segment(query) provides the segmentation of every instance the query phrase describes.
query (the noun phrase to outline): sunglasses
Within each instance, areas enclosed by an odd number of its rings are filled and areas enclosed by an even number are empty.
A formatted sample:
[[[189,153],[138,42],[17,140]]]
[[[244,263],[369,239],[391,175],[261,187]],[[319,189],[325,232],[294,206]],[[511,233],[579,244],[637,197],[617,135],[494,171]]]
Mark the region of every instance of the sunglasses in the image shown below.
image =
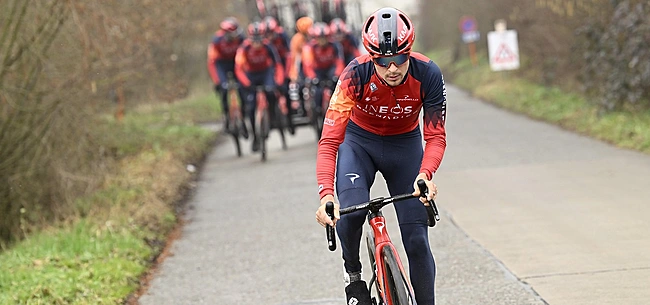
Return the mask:
[[[382,67],[389,67],[393,62],[396,66],[400,66],[404,64],[408,61],[410,57],[410,53],[404,53],[406,54],[401,54],[393,56],[383,57],[373,57],[372,59],[374,63]]]

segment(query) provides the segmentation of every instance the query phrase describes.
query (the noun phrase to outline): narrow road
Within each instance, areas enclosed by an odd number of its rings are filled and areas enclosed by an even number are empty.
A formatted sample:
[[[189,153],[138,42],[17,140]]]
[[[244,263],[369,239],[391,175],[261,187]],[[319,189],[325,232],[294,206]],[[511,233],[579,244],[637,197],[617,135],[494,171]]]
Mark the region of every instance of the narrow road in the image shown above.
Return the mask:
[[[506,112],[481,102],[449,86],[448,150],[436,180],[440,188],[439,205],[445,217],[429,234],[438,269],[437,304],[646,304],[650,294],[650,223],[646,220],[650,212],[650,157],[620,149]],[[243,158],[235,158],[233,145],[228,138],[214,149],[203,169],[182,236],[172,247],[172,254],[162,265],[147,294],[141,297],[140,304],[344,304],[340,250],[333,254],[327,250],[324,229],[315,223],[314,214],[317,203],[315,172],[316,145],[313,131],[304,126],[290,139],[288,152],[280,150],[278,137],[271,138],[269,162],[262,163],[247,151]],[[399,236],[393,212],[387,210],[390,235],[399,246]],[[385,195],[384,185],[375,185],[373,196]]]

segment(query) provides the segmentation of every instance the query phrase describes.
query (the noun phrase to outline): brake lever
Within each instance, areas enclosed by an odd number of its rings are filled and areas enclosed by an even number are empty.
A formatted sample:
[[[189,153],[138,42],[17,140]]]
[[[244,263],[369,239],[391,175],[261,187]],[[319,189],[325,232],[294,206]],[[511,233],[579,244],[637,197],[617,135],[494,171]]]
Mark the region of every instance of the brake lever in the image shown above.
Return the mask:
[[[428,216],[427,223],[429,227],[434,227],[437,221],[441,220],[440,219],[437,208],[433,200],[427,200],[429,205],[425,205],[426,210]],[[424,180],[422,178],[416,182],[420,191],[420,197],[426,198],[428,195],[428,188]]]
[[[335,251],[336,249],[336,242],[335,231],[334,227],[333,227],[328,224],[326,226],[326,232],[328,243],[328,247],[330,251]],[[328,216],[333,220],[334,218],[334,203],[330,201],[329,200],[326,204],[325,211]]]

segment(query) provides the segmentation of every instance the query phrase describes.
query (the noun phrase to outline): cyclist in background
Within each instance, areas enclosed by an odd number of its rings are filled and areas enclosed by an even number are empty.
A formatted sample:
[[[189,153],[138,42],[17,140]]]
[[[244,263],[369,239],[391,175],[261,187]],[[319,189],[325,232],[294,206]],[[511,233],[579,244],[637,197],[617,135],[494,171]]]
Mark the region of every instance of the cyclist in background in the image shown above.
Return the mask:
[[[283,71],[286,71],[287,63],[289,59],[289,40],[285,31],[275,18],[271,16],[264,17],[264,23],[266,27],[266,38],[269,42],[277,51],[282,65]],[[279,91],[288,102],[290,99],[288,92],[289,80],[285,73],[285,78]],[[289,132],[295,135],[295,131],[289,112],[289,116],[287,119]]]
[[[292,82],[298,82],[301,75],[301,61],[302,51],[303,47],[308,40],[308,32],[313,24],[313,20],[309,17],[301,17],[296,23],[296,33],[292,37],[290,43],[290,50],[289,59],[287,65],[287,70],[288,76]]]
[[[347,26],[343,20],[339,18],[334,18],[330,24],[330,28],[332,33],[333,41],[340,43],[342,47],[344,55],[344,63],[346,66],[355,58],[361,55],[359,48],[359,42],[355,36],[351,34]]]
[[[265,39],[266,26],[261,22],[253,22],[248,27],[248,37],[237,51],[235,61],[235,73],[244,89],[244,98],[246,111],[252,127],[254,136],[251,150],[255,152],[259,150],[259,140],[256,133],[255,127],[256,93],[256,86],[264,86],[265,95],[267,99],[271,117],[275,119],[275,111],[277,103],[276,94],[276,87],[283,83],[284,78],[284,74],[279,57],[276,50]],[[271,122],[272,129],[276,122],[272,119]]]
[[[311,41],[304,46],[302,54],[303,64],[303,68],[306,79],[305,83],[311,83],[315,86],[320,81],[331,80],[335,83],[345,67],[342,48],[339,44],[330,41],[330,29],[328,25],[319,21],[311,27],[310,31]],[[316,86],[314,99],[317,112],[321,109],[323,94],[323,87]]]
[[[321,205],[316,212],[317,221],[322,225],[336,225],[341,244],[345,270],[346,294],[348,304],[369,305],[371,301],[368,289],[361,276],[362,267],[359,258],[360,239],[367,212],[361,211],[339,217],[339,204],[335,204],[334,221],[325,212],[326,202],[335,202],[334,193],[336,182],[336,194],[342,208],[369,201],[369,193],[377,171],[382,173],[391,195],[413,192],[413,196],[420,196],[416,180],[424,179],[429,190],[428,198],[408,200],[395,205],[402,239],[409,264],[409,274],[418,305],[434,305],[435,262],[428,241],[427,213],[423,204],[428,199],[435,199],[438,190],[432,180],[441,163],[446,147],[445,119],[446,115],[446,91],[443,76],[438,66],[424,55],[411,51],[414,41],[414,25],[404,13],[394,8],[387,7],[374,12],[366,21],[363,27],[362,38],[364,46],[369,53],[358,57],[350,63],[342,74],[327,111],[321,139],[318,146],[316,172]],[[423,114],[422,134],[418,123],[421,110]]]
[[[234,74],[235,66],[235,57],[237,50],[244,41],[243,31],[239,26],[237,19],[233,17],[229,17],[220,22],[220,29],[214,35],[211,43],[209,44],[207,54],[207,67],[217,93],[221,100],[222,109],[225,116],[225,125],[226,129],[229,123],[227,94],[228,76],[229,72]],[[240,101],[242,96],[241,90],[239,89]],[[243,106],[241,108],[243,113]]]

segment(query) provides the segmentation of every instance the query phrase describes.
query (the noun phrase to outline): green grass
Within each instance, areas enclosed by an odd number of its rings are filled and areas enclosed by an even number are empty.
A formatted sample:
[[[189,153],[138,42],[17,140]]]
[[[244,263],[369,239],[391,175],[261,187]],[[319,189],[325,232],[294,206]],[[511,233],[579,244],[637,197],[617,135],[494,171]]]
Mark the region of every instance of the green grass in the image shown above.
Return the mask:
[[[117,122],[110,116],[98,118],[95,133],[99,135],[97,142],[116,159],[114,173],[107,177],[103,186],[93,193],[75,200],[74,216],[41,232],[33,234],[0,253],[0,304],[119,304],[138,287],[138,279],[149,267],[153,258],[161,249],[166,235],[176,222],[175,205],[192,176],[185,168],[188,163],[197,163],[212,147],[216,134],[199,126],[200,122],[214,122],[221,118],[217,100],[213,94],[170,104],[145,105],[127,112],[123,122]]]
[[[148,260],[151,256],[151,250],[140,236],[124,228],[99,227],[82,221],[72,227],[54,232],[36,234],[0,256],[0,304],[115,304],[137,287],[138,277],[146,268]]]
[[[632,149],[646,153],[650,153],[650,110],[633,112],[627,111],[603,113],[596,104],[590,103],[589,98],[577,92],[568,92],[555,87],[548,87],[517,77],[515,73],[506,71],[498,72],[492,72],[489,68],[486,58],[480,58],[479,65],[474,68],[467,58],[452,64],[450,52],[437,50],[428,54],[440,66],[448,82],[460,87],[477,97],[506,109],[523,114],[533,118],[555,124],[564,128],[614,144],[620,147]]]

